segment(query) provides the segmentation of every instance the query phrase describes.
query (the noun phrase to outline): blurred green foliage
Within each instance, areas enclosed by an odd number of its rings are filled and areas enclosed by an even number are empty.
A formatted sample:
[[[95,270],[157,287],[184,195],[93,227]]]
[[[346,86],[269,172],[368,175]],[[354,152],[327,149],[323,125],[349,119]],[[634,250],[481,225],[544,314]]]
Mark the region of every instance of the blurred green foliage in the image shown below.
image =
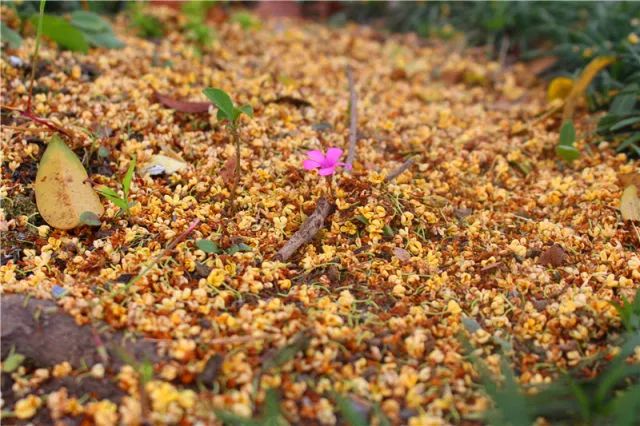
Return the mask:
[[[640,113],[635,106],[639,97],[638,86],[640,82],[640,2],[476,2],[468,1],[458,2],[446,1],[442,2],[361,2],[345,3],[345,9],[331,19],[338,23],[348,20],[364,23],[378,22],[391,31],[404,32],[415,32],[424,37],[450,37],[457,33],[462,35],[468,44],[474,46],[487,45],[490,56],[497,57],[502,49],[524,60],[553,55],[558,60],[544,72],[545,77],[566,76],[575,78],[594,57],[601,56],[616,56],[616,62],[599,73],[586,92],[589,109],[595,111],[611,108],[599,126],[598,134],[616,142],[618,150],[640,157],[640,126],[638,122],[624,121]],[[625,101],[614,108],[610,106],[615,98],[624,93]]]
[[[640,333],[636,330],[626,334],[623,339],[620,351],[598,375],[583,379],[578,371],[566,372],[550,384],[527,386],[518,385],[516,374],[510,366],[504,352],[500,364],[500,377],[496,377],[476,354],[468,341],[463,338],[462,340],[470,359],[478,373],[482,390],[493,401],[493,406],[481,415],[481,419],[493,426],[528,426],[536,423],[536,419],[541,417],[554,425],[601,425],[634,426],[640,417],[640,365],[627,363],[627,357],[632,356],[636,347],[640,344]],[[602,356],[590,363],[593,369],[596,361],[602,361]]]

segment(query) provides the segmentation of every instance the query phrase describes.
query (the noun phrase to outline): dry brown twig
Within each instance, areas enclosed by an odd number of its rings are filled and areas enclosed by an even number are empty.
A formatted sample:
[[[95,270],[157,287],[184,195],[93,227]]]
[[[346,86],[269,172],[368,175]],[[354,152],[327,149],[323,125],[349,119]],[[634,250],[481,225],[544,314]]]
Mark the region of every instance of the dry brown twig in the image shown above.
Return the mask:
[[[386,182],[388,183],[392,181],[412,166],[415,162],[413,159],[408,159],[402,164],[398,167],[392,171],[386,176],[385,181]]]
[[[275,255],[275,259],[281,261],[287,261],[300,247],[313,239],[319,230],[323,228],[325,220],[334,211],[334,204],[323,197],[318,200],[316,208],[299,229],[285,244]],[[357,97],[353,77],[353,72],[350,66],[347,66],[346,72],[349,85],[350,99],[350,123],[349,146],[345,170],[350,171],[355,158],[357,137]]]
[[[351,67],[347,65],[346,72],[349,85],[350,99],[350,123],[349,146],[347,158],[347,165],[346,170],[349,171],[352,169],[352,165],[355,158],[356,145],[357,139],[357,95],[355,90],[355,86],[353,78],[353,72]]]
[[[315,210],[305,221],[300,228],[275,255],[275,259],[283,262],[288,260],[302,245],[307,243],[313,239],[318,231],[323,228],[325,220],[334,211],[334,205],[328,201],[324,197],[319,199]]]

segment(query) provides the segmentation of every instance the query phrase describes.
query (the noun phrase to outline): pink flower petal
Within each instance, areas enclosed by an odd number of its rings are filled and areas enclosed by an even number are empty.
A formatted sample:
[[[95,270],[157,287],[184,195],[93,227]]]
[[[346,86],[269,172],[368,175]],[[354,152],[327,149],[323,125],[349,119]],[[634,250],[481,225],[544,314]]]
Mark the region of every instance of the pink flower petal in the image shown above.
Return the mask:
[[[321,168],[319,171],[319,175],[324,176],[326,176],[334,174],[335,170],[335,166],[333,166],[329,167]]]
[[[308,170],[312,170],[320,167],[321,165],[317,162],[313,160],[307,159],[309,160],[304,160],[303,165],[304,169]]]
[[[325,157],[327,165],[332,164],[332,165],[337,163],[343,152],[343,150],[339,148],[329,148]]]
[[[318,163],[321,163],[325,158],[324,154],[320,151],[316,150],[311,150],[307,152],[307,157],[312,160]]]

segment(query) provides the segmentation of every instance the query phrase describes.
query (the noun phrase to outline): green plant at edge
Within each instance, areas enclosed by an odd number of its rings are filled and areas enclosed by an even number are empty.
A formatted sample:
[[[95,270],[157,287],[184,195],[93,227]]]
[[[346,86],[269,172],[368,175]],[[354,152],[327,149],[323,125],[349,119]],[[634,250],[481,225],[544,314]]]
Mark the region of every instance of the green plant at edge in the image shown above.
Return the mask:
[[[231,191],[231,211],[235,213],[235,201],[237,193],[237,189],[240,178],[240,145],[239,120],[242,114],[253,117],[253,110],[251,106],[247,104],[240,106],[235,106],[227,93],[220,89],[216,88],[206,88],[203,92],[206,97],[218,108],[217,115],[217,120],[226,122],[230,134],[235,146],[235,162],[234,179]]]
[[[628,332],[640,332],[640,290],[637,290],[633,301],[629,301],[622,295],[622,304],[611,302],[618,312],[623,325]]]
[[[124,176],[121,184],[123,192],[122,198],[116,191],[104,186],[99,187],[96,189],[99,194],[106,198],[121,209],[120,213],[124,212],[128,216],[130,216],[130,207],[134,205],[134,203],[129,201],[129,194],[130,188],[134,174],[136,163],[136,157],[134,156],[131,160],[128,169]]]
[[[597,376],[585,379],[575,378],[573,374],[564,373],[551,384],[531,386],[535,392],[527,392],[525,388],[517,383],[515,374],[503,353],[500,366],[501,378],[495,378],[483,361],[475,354],[468,340],[461,338],[464,347],[479,376],[482,389],[493,402],[493,407],[482,414],[481,418],[489,424],[497,426],[530,426],[538,418],[544,418],[552,424],[614,424],[618,426],[634,426],[636,419],[640,417],[640,400],[637,396],[640,389],[640,365],[627,363],[626,359],[633,354],[635,349],[640,343],[640,332],[636,331],[624,335],[621,349],[612,361]]]
[[[244,417],[225,410],[215,410],[216,417],[226,425],[243,426],[283,426],[289,424],[281,413],[279,398],[276,389],[268,389],[265,396],[263,412],[261,416],[255,419]]]

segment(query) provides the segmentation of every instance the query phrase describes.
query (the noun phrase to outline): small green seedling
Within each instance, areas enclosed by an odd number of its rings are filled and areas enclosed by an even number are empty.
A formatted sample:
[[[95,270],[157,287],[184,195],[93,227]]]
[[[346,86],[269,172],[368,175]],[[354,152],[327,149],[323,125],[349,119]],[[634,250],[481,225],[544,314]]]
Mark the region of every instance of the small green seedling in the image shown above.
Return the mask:
[[[116,37],[109,23],[98,15],[92,12],[79,10],[72,13],[70,21],[58,16],[48,15],[41,16],[42,28],[42,34],[54,41],[61,48],[79,52],[88,53],[89,46],[102,47],[113,49],[122,48],[125,44]],[[35,15],[30,19],[34,25],[38,22],[39,16]]]
[[[124,195],[122,197],[115,191],[110,188],[103,186],[97,188],[97,192],[104,197],[120,208],[120,213],[124,212],[128,216],[130,216],[130,209],[135,203],[129,201],[129,192],[133,177],[136,164],[136,157],[134,156],[131,160],[127,171],[125,174],[121,184]]]
[[[195,42],[197,51],[201,53],[203,48],[211,44],[216,37],[216,33],[211,27],[207,25],[206,19],[209,9],[213,4],[213,2],[199,1],[192,0],[182,4],[181,11],[186,18],[186,23],[184,27],[187,38]]]
[[[253,118],[253,110],[251,106],[247,104],[240,106],[235,106],[227,93],[220,89],[214,88],[206,88],[203,92],[212,103],[218,108],[217,119],[225,122],[233,140],[236,148],[234,178],[233,184],[231,190],[231,211],[235,212],[235,200],[240,177],[240,145],[239,122],[242,113]]]
[[[248,12],[244,11],[238,11],[231,16],[231,22],[236,23],[240,25],[244,31],[247,31],[255,29],[259,29],[261,25],[260,19],[256,16]]]
[[[246,244],[242,243],[235,244],[224,250],[219,247],[217,243],[207,239],[200,239],[196,241],[196,245],[199,249],[208,254],[218,254],[225,253],[229,255],[232,255],[239,252],[250,252],[254,249]]]
[[[214,242],[210,240],[204,239],[200,239],[196,241],[196,245],[199,249],[208,254],[217,254],[221,253],[221,251],[218,245]]]
[[[569,163],[575,160],[580,156],[580,152],[574,145],[576,138],[575,128],[571,119],[564,122],[560,131],[560,139],[559,143],[556,147],[556,154],[561,158]]]
[[[2,363],[2,372],[7,373],[11,373],[15,371],[25,360],[25,356],[16,352],[14,347],[12,347],[9,353]]]

